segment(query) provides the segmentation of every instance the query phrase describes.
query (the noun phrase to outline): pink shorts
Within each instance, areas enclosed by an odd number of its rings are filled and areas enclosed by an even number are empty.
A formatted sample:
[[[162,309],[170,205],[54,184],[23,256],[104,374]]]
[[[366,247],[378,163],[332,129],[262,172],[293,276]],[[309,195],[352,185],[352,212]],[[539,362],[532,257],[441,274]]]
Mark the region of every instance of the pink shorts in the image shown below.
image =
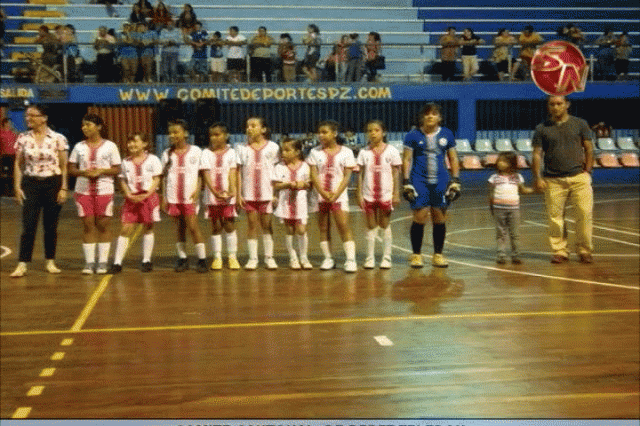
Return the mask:
[[[205,218],[209,218],[214,219],[218,218],[225,219],[233,218],[237,217],[236,206],[234,205],[209,205],[205,211]]]
[[[273,207],[271,201],[247,201],[245,204],[245,210],[248,212],[255,211],[261,214],[269,214],[273,212]]]
[[[122,210],[121,219],[123,223],[138,223],[149,224],[160,221],[160,217],[159,198],[158,194],[153,194],[141,202],[135,204],[126,198]]]
[[[331,203],[327,202],[319,202],[318,205],[318,211],[321,213],[327,214],[331,212],[335,212],[344,211],[342,207],[342,202],[335,202]]]
[[[173,204],[169,203],[167,206],[167,214],[174,217],[181,216],[185,216],[196,215],[198,211],[196,204],[192,203],[186,204],[185,203],[179,204]]]
[[[90,195],[74,193],[74,198],[76,206],[78,210],[78,214],[80,218],[89,217],[95,217],[102,216],[109,217],[113,216],[113,194],[101,195]]]
[[[364,202],[363,211],[367,214],[374,214],[378,211],[385,213],[389,213],[393,211],[393,205],[391,201],[386,202],[382,202],[378,201],[370,202],[365,200]]]
[[[281,222],[289,226],[292,226],[303,225],[303,226],[307,224],[306,219],[281,219]]]

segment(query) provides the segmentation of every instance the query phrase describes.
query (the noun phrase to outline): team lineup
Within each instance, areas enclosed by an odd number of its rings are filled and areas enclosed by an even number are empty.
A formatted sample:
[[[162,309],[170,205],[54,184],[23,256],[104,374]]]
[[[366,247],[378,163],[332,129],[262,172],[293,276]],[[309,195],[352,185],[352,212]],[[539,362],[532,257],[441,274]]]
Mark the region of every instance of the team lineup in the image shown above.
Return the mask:
[[[286,229],[285,241],[291,269],[311,269],[307,231],[309,213],[316,212],[320,248],[323,256],[319,269],[328,270],[336,267],[330,244],[330,221],[334,222],[344,247],[344,272],[357,272],[356,249],[350,224],[348,187],[354,172],[358,173],[355,195],[366,225],[366,257],[362,266],[366,269],[376,268],[375,245],[381,231],[382,256],[378,265],[381,269],[391,269],[393,236],[389,225],[392,212],[402,196],[409,202],[413,215],[410,238],[413,253],[408,260],[411,267],[423,267],[422,245],[426,223],[431,217],[434,249],[431,263],[435,267],[447,267],[448,263],[443,254],[446,232],[447,208],[460,194],[459,164],[453,132],[442,125],[443,115],[439,105],[430,102],[419,111],[417,126],[404,137],[403,153],[387,143],[385,124],[378,119],[367,122],[364,129],[368,144],[355,156],[352,150],[342,145],[339,123],[329,120],[319,122],[315,130],[319,144],[304,158],[302,141],[286,137],[278,144],[272,141],[268,125],[262,117],[249,117],[245,123],[246,143],[232,148],[229,143],[229,130],[224,123],[214,123],[208,128],[209,146],[203,148],[190,144],[188,123],[181,119],[170,120],[167,127],[170,146],[159,158],[151,153],[148,138],[140,133],[127,136],[127,156],[122,160],[116,144],[103,138],[104,123],[98,115],[88,114],[82,118],[83,141],[77,143],[67,158],[68,143],[65,137],[47,127],[46,107],[31,104],[24,115],[30,131],[20,135],[16,143],[15,196],[23,208],[23,228],[18,266],[10,276],[23,277],[31,260],[39,214],[43,211],[46,269],[50,273],[60,273],[54,262],[60,209],[67,197],[69,176],[76,177],[73,197],[83,226],[84,274],[116,274],[122,272],[122,263],[134,231],[142,225],[142,272],[153,270],[154,223],[161,221],[161,211],[174,219],[176,233],[176,273],[188,270],[187,234],[192,241],[197,258],[196,271],[239,269],[236,220],[240,211],[245,212],[247,222],[246,245],[248,260],[243,269],[254,270],[259,266],[259,241],[261,236],[264,268],[271,270],[279,268],[274,258],[273,215],[281,221]],[[511,241],[513,263],[519,263],[517,221],[518,193],[530,193],[510,159],[501,156],[497,165],[497,176],[489,180],[498,195],[490,199],[498,233],[498,263],[505,263],[507,234]],[[111,232],[116,181],[124,195],[120,232],[115,241],[112,262],[109,266],[113,237]],[[207,265],[206,239],[198,221],[201,200],[205,218],[211,221],[210,246],[213,261]],[[566,257],[566,245],[562,246],[562,257]],[[224,244],[226,251],[226,263],[222,256]],[[583,248],[591,250],[589,241]]]

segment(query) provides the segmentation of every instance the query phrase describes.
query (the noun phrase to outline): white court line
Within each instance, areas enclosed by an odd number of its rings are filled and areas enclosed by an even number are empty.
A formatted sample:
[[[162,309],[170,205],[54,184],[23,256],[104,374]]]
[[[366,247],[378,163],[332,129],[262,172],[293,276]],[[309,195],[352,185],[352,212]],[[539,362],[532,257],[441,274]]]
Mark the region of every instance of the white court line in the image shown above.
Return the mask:
[[[1,259],[7,256],[12,253],[11,249],[7,247],[3,246],[0,246],[0,248],[2,251],[2,253],[0,255],[0,259]]]
[[[393,346],[393,342],[387,337],[383,335],[379,336],[374,336],[374,338],[378,343],[379,345],[384,346]]]
[[[640,244],[625,241],[606,237],[596,236],[598,235],[596,235],[591,236],[595,239],[599,239],[614,242],[625,245],[627,245],[635,247],[640,247]],[[542,227],[547,227],[547,225],[532,221],[528,220],[524,222],[527,223]],[[574,233],[576,232],[572,230],[571,230],[567,232]]]
[[[636,232],[630,232],[617,229],[610,228],[596,225],[592,225],[594,229],[600,229],[605,230],[611,232],[617,233],[634,236],[640,236],[640,233]],[[565,219],[567,222],[575,224],[575,220],[569,219]]]

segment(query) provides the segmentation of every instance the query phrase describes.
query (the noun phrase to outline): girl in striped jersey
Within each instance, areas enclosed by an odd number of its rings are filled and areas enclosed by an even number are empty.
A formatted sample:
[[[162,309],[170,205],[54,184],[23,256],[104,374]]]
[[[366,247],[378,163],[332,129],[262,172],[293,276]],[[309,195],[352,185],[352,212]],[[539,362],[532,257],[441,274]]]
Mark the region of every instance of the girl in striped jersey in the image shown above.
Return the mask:
[[[154,244],[154,234],[153,230],[154,222],[160,222],[160,205],[157,190],[160,184],[162,173],[162,166],[158,157],[148,152],[148,141],[140,134],[136,133],[130,136],[127,140],[128,157],[123,160],[119,177],[119,183],[125,198],[121,216],[122,224],[121,233],[117,240],[113,264],[109,273],[115,274],[122,271],[122,262],[129,243],[129,239],[137,224],[144,224],[144,234],[142,240],[142,272],[148,272],[152,270],[151,256]]]
[[[349,204],[347,188],[351,176],[352,170],[356,165],[354,156],[352,151],[338,143],[338,136],[339,124],[334,121],[321,121],[318,126],[318,138],[321,145],[311,150],[307,160],[311,169],[310,173],[312,184],[315,190],[315,201],[314,210],[318,210],[318,222],[320,233],[320,246],[325,257],[320,269],[325,270],[334,268],[335,264],[330,250],[329,237],[329,215],[333,216],[343,243],[346,259],[344,266],[345,272],[356,272],[355,245],[349,222]]]
[[[235,223],[236,211],[236,180],[237,158],[235,150],[228,145],[229,133],[227,126],[222,123],[215,123],[209,127],[209,135],[210,147],[203,151],[200,163],[203,179],[206,185],[205,202],[206,206],[205,217],[210,218],[212,226],[211,231],[211,242],[213,257],[211,270],[222,270],[222,233],[224,229],[227,248],[229,269],[236,270],[240,267],[236,257],[237,249],[237,236]]]
[[[272,179],[274,188],[278,193],[278,202],[275,213],[284,223],[287,229],[286,246],[290,256],[290,269],[309,269],[313,268],[307,257],[308,243],[306,228],[308,214],[307,191],[310,187],[310,168],[303,160],[302,152],[303,146],[301,141],[293,138],[287,138],[281,142],[281,151],[282,163],[276,165]],[[298,238],[298,244],[299,256],[293,248],[293,238],[295,234]]]
[[[265,265],[270,270],[277,269],[277,265],[273,257],[273,233],[271,219],[273,208],[273,188],[271,179],[275,165],[279,159],[279,146],[274,142],[269,140],[269,130],[263,118],[259,117],[250,117],[246,123],[247,144],[237,147],[238,181],[238,205],[246,211],[247,217],[247,240],[249,256],[245,269],[250,270],[256,269],[258,265],[258,228],[262,230]]]
[[[357,192],[358,202],[365,214],[367,227],[367,255],[364,265],[365,270],[375,268],[375,243],[378,233],[378,227],[383,230],[383,256],[379,268],[386,269],[391,268],[392,233],[389,225],[390,217],[394,205],[399,204],[399,184],[398,179],[402,161],[399,151],[393,146],[386,144],[386,130],[383,123],[379,120],[372,120],[367,123],[365,128],[369,144],[367,148],[360,151],[357,159],[357,163],[360,169]]]
[[[161,204],[164,211],[175,219],[177,231],[177,241],[176,246],[178,258],[174,271],[182,272],[188,269],[188,260],[185,248],[186,242],[186,232],[189,231],[194,244],[198,259],[196,271],[202,273],[207,272],[205,244],[198,224],[197,215],[201,184],[199,176],[201,149],[188,143],[188,127],[185,121],[181,119],[176,119],[168,123],[168,131],[171,147],[164,151],[162,158],[164,182],[164,197]]]
[[[86,114],[82,120],[82,131],[86,139],[76,144],[73,149],[69,159],[69,175],[77,176],[74,197],[79,216],[83,222],[83,249],[85,260],[85,266],[82,271],[83,274],[104,274],[108,272],[107,265],[111,242],[111,236],[109,228],[111,215],[113,215],[114,177],[119,173],[121,160],[118,148],[114,142],[102,138],[103,120],[95,114]],[[96,245],[98,254],[98,264],[96,267]]]

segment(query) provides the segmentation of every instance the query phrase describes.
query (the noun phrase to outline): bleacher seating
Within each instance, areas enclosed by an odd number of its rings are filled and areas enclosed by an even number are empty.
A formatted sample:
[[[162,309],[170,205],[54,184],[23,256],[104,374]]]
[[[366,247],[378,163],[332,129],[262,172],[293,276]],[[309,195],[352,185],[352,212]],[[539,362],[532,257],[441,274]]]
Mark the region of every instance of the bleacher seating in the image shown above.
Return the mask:
[[[621,165],[616,154],[611,152],[604,152],[597,155],[597,161],[601,167],[608,168],[616,168],[621,167]]]
[[[617,150],[617,148],[613,138],[598,138],[597,141],[597,147],[599,150],[612,151]]]
[[[634,151],[638,151],[639,149],[633,142],[633,138],[631,137],[618,137],[617,140],[617,145],[619,149],[623,150]]]
[[[623,152],[625,153],[621,153],[619,159],[622,166],[627,167],[640,167],[640,161],[637,152]]]
[[[474,148],[475,151],[481,153],[488,153],[495,152],[492,142],[490,139],[476,139],[475,143]]]
[[[495,140],[495,149],[500,152],[513,151],[514,149],[510,139],[502,138],[500,138]]]
[[[470,143],[468,139],[456,139],[456,149],[458,153],[466,153],[473,152],[473,150]]]
[[[531,139],[527,138],[520,138],[515,141],[515,147],[517,151],[522,152],[532,152],[533,148],[532,147],[532,143]]]

